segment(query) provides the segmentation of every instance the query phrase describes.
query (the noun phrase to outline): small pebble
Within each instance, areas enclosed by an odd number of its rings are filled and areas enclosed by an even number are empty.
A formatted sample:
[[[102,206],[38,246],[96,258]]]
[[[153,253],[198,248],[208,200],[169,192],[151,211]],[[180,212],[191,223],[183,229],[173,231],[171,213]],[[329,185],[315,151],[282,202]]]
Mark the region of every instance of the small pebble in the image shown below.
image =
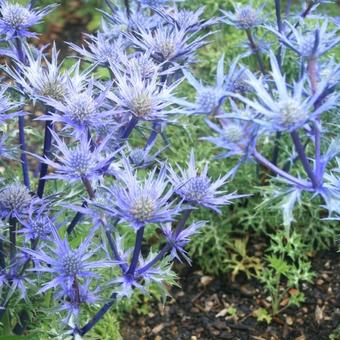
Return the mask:
[[[316,280],[316,284],[319,286],[322,286],[324,284],[324,280],[323,280],[320,278]]]
[[[294,321],[292,317],[288,316],[286,318],[286,322],[289,326],[293,325]]]

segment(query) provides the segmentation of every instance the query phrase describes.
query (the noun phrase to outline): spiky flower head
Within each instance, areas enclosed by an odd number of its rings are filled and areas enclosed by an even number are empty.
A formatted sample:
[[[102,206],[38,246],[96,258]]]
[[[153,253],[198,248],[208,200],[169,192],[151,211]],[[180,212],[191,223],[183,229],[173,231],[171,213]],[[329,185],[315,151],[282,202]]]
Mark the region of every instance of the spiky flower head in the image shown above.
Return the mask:
[[[154,60],[160,63],[165,62],[176,62],[182,64],[182,63],[191,61],[194,54],[198,49],[206,44],[205,38],[211,33],[198,37],[193,37],[193,34],[188,33],[185,29],[179,29],[176,27],[158,25],[155,30],[141,29],[133,34],[128,34],[127,36],[134,45],[146,52],[149,52]]]
[[[241,196],[233,194],[223,194],[226,192],[218,190],[221,186],[225,185],[227,180],[227,175],[219,178],[215,181],[213,181],[207,176],[208,168],[207,162],[201,172],[199,172],[196,167],[195,156],[193,151],[191,151],[190,157],[187,170],[178,166],[179,174],[171,167],[169,169],[171,181],[175,189],[175,191],[184,201],[194,205],[203,206],[220,213],[219,206],[230,204],[232,200]]]
[[[54,224],[52,220],[49,216],[49,209],[46,204],[41,204],[37,205],[38,201],[34,200],[30,204],[27,215],[19,218],[22,228],[16,232],[25,235],[26,241],[29,241],[37,239],[42,240],[46,240],[50,239],[53,227],[55,228]],[[43,201],[38,203],[44,203]]]
[[[153,8],[168,24],[176,26],[179,29],[183,29],[189,32],[197,32],[201,30],[218,22],[218,19],[212,18],[207,20],[200,18],[204,12],[205,8],[204,6],[200,7],[195,11],[184,9],[180,9],[176,6],[172,6],[168,8],[161,7],[159,8]]]
[[[142,75],[137,71],[129,76],[123,74],[116,69],[112,69],[116,78],[117,88],[115,92],[109,92],[107,98],[111,100],[128,113],[130,113],[137,118],[141,120],[152,121],[167,120],[169,115],[173,113],[181,113],[181,109],[171,109],[171,105],[176,104],[178,100],[173,93],[174,89],[178,86],[179,82],[175,82],[169,86],[165,85],[160,88],[157,74],[154,74],[150,79],[144,79]]]
[[[49,105],[54,104],[49,101],[63,102],[65,97],[70,92],[70,83],[72,83],[74,88],[81,88],[85,81],[85,77],[86,73],[83,74],[79,72],[79,63],[75,63],[71,68],[65,71],[62,70],[63,62],[59,63],[58,62],[59,51],[57,49],[55,44],[52,45],[51,61],[45,56],[44,49],[37,51],[26,48],[25,53],[28,61],[24,63],[18,61],[16,68],[7,67],[6,71],[15,81],[19,88],[22,88],[34,101],[39,100]]]
[[[111,64],[109,63],[115,64],[120,61],[120,55],[124,49],[124,41],[121,35],[117,39],[108,38],[104,33],[98,32],[96,36],[87,34],[86,37],[88,38],[85,41],[87,48],[83,47],[85,46],[80,47],[72,43],[69,43],[72,49],[81,55],[85,59],[98,64],[107,66]]]
[[[40,22],[42,18],[54,9],[57,5],[49,5],[44,8],[40,9],[32,9],[29,4],[25,6],[19,3],[6,0],[2,0],[0,3],[0,12],[1,16],[0,21],[0,34],[6,34],[6,39],[11,39],[17,37],[32,37],[36,35],[28,30],[30,27]]]
[[[245,93],[250,91],[251,87],[248,83],[248,78],[247,74],[248,70],[243,66],[238,66],[238,63],[240,58],[238,57],[232,62],[228,73],[225,77],[224,82],[224,86],[226,90],[226,91],[231,92],[245,94]]]
[[[109,267],[113,265],[112,261],[105,260],[99,261],[90,261],[89,259],[94,256],[98,248],[93,250],[91,246],[94,230],[92,229],[87,237],[80,245],[77,249],[71,248],[67,240],[60,237],[56,229],[52,228],[52,241],[46,249],[42,248],[37,250],[25,249],[26,253],[32,256],[33,261],[36,265],[33,270],[39,272],[52,274],[52,279],[43,286],[39,291],[40,293],[51,289],[58,288],[64,290],[65,288],[72,289],[70,288],[76,289],[81,280],[94,278],[98,276],[94,271],[98,268],[105,267]]]
[[[96,95],[94,88],[94,81],[92,78],[88,83],[85,89],[81,87],[79,88],[70,82],[68,82],[67,95],[60,101],[52,99],[52,98],[47,101],[49,105],[55,108],[57,112],[52,112],[49,114],[41,116],[37,119],[42,120],[48,120],[54,123],[60,122],[64,124],[66,129],[71,129],[73,134],[77,137],[82,134],[86,133],[90,127],[94,127],[101,124],[106,119],[112,115],[113,111],[112,109],[106,110],[102,108],[104,102],[106,98],[106,95],[111,86],[110,84],[103,89],[100,94]]]
[[[118,172],[119,183],[115,184],[108,190],[113,199],[113,207],[102,207],[102,208],[130,224],[134,229],[138,229],[143,226],[150,223],[159,223],[173,220],[174,215],[178,213],[179,207],[173,207],[173,202],[169,201],[173,193],[171,189],[166,191],[168,184],[166,169],[163,165],[159,173],[156,178],[157,168],[154,168],[146,179],[142,181],[137,177],[137,173],[133,171],[131,166],[125,158],[124,160],[124,171]]]
[[[192,113],[214,114],[220,105],[221,99],[226,96],[226,91],[224,87],[224,56],[222,56],[219,61],[217,66],[216,77],[216,81],[214,86],[206,86],[196,79],[191,73],[184,71],[184,73],[189,83],[195,88],[196,92],[196,100],[195,104],[190,105]]]
[[[267,25],[266,28],[273,33],[278,37],[282,43],[291,49],[300,56],[307,59],[314,59],[320,57],[336,46],[340,43],[340,38],[338,32],[338,28],[332,31],[328,31],[328,21],[329,20],[325,19],[320,27],[319,23],[316,28],[312,31],[307,30],[303,30],[303,28],[297,28],[293,25],[288,22],[287,23],[291,32],[294,33],[290,36],[286,35]]]
[[[252,1],[250,4],[244,5],[236,3],[233,3],[234,9],[234,13],[229,11],[221,11],[226,16],[221,20],[229,25],[232,25],[240,29],[248,30],[258,26],[262,23],[263,20],[261,11],[262,12],[264,5],[260,6],[257,8],[254,7]]]
[[[112,154],[103,156],[102,152],[109,138],[108,136],[99,146],[92,147],[92,141],[88,140],[86,136],[82,135],[80,139],[75,146],[70,147],[62,141],[54,131],[50,131],[56,144],[56,148],[57,152],[55,156],[58,162],[53,161],[49,159],[34,155],[37,158],[42,162],[47,164],[56,170],[55,172],[46,176],[45,178],[52,179],[58,179],[67,180],[71,182],[84,179],[84,178],[91,179],[100,176],[103,170],[108,164],[112,158]]]
[[[219,135],[212,137],[207,137],[201,138],[218,146],[219,147],[227,150],[227,152],[223,152],[215,157],[218,158],[224,158],[236,155],[247,155],[253,148],[255,146],[257,130],[257,125],[253,122],[254,116],[255,118],[254,112],[247,107],[242,106],[238,107],[231,99],[231,112],[222,114],[217,116],[219,119],[219,125],[207,119],[206,122],[211,129]]]
[[[205,222],[194,222],[188,227],[178,232],[172,230],[171,223],[163,224],[162,227],[162,231],[165,237],[166,237],[167,243],[170,247],[170,255],[172,259],[177,258],[181,263],[183,257],[190,265],[191,261],[187,252],[184,248],[190,241],[191,237],[199,232],[201,228],[205,226]]]
[[[125,64],[126,70],[127,73],[130,74],[139,73],[143,79],[145,79],[152,78],[157,71],[158,73],[158,67],[154,62],[149,53],[142,53],[144,54],[139,54],[135,55],[132,57],[127,59]]]
[[[27,214],[29,206],[31,202],[32,198],[28,190],[23,184],[19,183],[13,183],[3,187],[0,191],[0,213],[2,218],[16,217]]]
[[[313,119],[336,105],[337,95],[330,96],[316,108],[313,106],[328,84],[328,78],[319,83],[318,90],[312,95],[308,95],[304,89],[305,77],[291,86],[287,86],[285,79],[281,72],[275,56],[271,51],[270,57],[272,72],[271,72],[275,87],[275,95],[271,94],[261,78],[257,79],[252,73],[248,72],[249,84],[253,89],[257,98],[252,100],[237,94],[230,94],[234,97],[242,101],[259,114],[255,120],[257,124],[261,124],[267,131],[292,131],[302,126],[308,121]]]

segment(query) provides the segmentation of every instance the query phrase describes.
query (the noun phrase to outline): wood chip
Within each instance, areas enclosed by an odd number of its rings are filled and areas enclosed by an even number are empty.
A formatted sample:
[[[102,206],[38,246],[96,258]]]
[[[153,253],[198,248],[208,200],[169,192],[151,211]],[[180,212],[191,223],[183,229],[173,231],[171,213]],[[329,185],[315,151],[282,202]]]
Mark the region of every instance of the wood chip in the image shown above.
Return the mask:
[[[320,307],[320,306],[317,305],[315,309],[314,315],[315,319],[315,321],[318,323],[316,324],[320,324],[325,318],[324,312],[325,306]]]
[[[214,279],[213,277],[209,276],[202,276],[200,279],[200,281],[201,285],[206,286],[208,286]]]
[[[164,326],[164,324],[162,323],[158,325],[153,328],[152,331],[153,334],[157,334],[163,330]]]
[[[222,317],[226,316],[228,312],[228,308],[226,308],[222,309],[219,313],[217,313],[215,317],[218,318],[218,317]]]
[[[287,325],[292,326],[294,322],[294,320],[291,316],[287,316],[286,319],[286,321]]]

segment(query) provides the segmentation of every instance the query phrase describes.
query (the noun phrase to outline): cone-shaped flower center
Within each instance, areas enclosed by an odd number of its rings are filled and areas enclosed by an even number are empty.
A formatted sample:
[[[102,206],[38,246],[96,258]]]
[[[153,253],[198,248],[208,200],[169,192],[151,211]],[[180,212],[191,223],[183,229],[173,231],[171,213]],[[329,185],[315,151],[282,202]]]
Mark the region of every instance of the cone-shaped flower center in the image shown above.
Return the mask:
[[[0,207],[1,207],[10,211],[14,211],[23,212],[24,209],[27,208],[31,201],[31,197],[27,188],[23,185],[19,183],[15,183],[7,186],[0,192]]]
[[[243,6],[236,11],[235,15],[236,19],[236,23],[238,27],[244,29],[248,29],[253,27],[257,25],[259,20],[258,14],[255,9],[254,9],[250,6]]]
[[[132,150],[129,155],[130,158],[132,163],[135,165],[139,166],[139,165],[143,164],[145,156],[145,151],[141,148],[136,148]]]
[[[32,221],[31,228],[36,237],[40,238],[44,238],[45,236],[51,232],[51,225],[48,219],[42,216],[36,218]]]
[[[133,112],[136,116],[141,118],[146,117],[150,114],[153,108],[153,105],[152,98],[148,95],[144,93],[139,94],[133,98],[132,103],[132,108]]]
[[[79,272],[81,268],[81,260],[80,260],[78,255],[74,253],[72,253],[64,256],[64,257],[62,260],[62,267],[63,271],[66,276],[73,276],[79,273]]]
[[[196,103],[197,105],[203,112],[208,113],[212,112],[216,106],[217,98],[216,94],[216,90],[213,88],[205,88],[197,92],[196,97]]]
[[[153,217],[155,210],[155,204],[153,200],[149,197],[145,196],[140,196],[142,197],[137,198],[133,203],[130,211],[134,218],[139,221],[145,221],[150,219]]]
[[[237,143],[243,138],[244,134],[243,128],[239,125],[234,123],[227,123],[229,124],[225,126],[223,130],[224,136],[228,142],[233,143]]]
[[[92,97],[85,93],[81,93],[83,94],[75,94],[75,96],[71,98],[68,107],[68,109],[73,117],[78,121],[81,123],[85,123],[89,121],[95,112],[96,110],[96,104]]]
[[[302,121],[306,119],[308,115],[307,113],[302,110],[301,109],[299,104],[297,101],[293,99],[288,99],[290,100],[286,100],[279,102],[278,107],[279,105],[279,119],[281,123],[285,126],[288,126],[293,125]]]
[[[31,15],[30,11],[25,7],[22,6],[18,4],[7,4],[1,8],[2,20],[14,28],[18,28],[21,24],[26,24],[29,19]]]
[[[315,35],[314,33],[311,33],[307,34],[301,43],[300,50],[302,55],[306,57],[310,57],[313,56],[313,51],[315,43]]]
[[[203,199],[207,193],[210,184],[209,180],[205,177],[201,176],[198,176],[191,179],[185,184],[183,188],[184,198],[188,201],[199,201]]]
[[[69,163],[69,165],[74,171],[80,175],[82,175],[86,174],[91,167],[93,162],[92,155],[90,152],[85,152],[79,148],[75,148],[70,154]]]
[[[169,37],[166,39],[162,40],[158,42],[157,47],[157,51],[165,58],[169,58],[173,53],[176,50],[175,41]]]
[[[61,82],[57,79],[49,79],[42,83],[43,84],[40,90],[42,96],[49,97],[58,101],[63,101],[64,97],[66,93],[66,88],[62,82]]]

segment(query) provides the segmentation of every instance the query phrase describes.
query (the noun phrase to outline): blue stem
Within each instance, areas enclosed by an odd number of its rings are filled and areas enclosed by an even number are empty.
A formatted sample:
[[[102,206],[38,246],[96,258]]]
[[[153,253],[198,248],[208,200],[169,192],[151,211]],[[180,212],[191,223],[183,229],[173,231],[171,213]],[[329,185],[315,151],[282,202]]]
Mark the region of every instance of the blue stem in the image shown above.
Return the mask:
[[[159,261],[163,259],[164,256],[171,250],[172,246],[171,244],[167,243],[155,257],[149,262],[141,268],[138,271],[139,275],[146,271]],[[174,234],[175,237],[179,235],[179,234],[183,229],[187,220],[189,217],[192,211],[192,209],[188,209],[184,211],[182,216],[175,229]]]
[[[19,116],[18,120],[19,130],[19,139],[21,154],[20,158],[21,160],[23,177],[24,183],[27,188],[30,189],[30,184],[29,171],[27,158],[26,151],[27,149],[25,141],[25,129],[24,118],[23,116]]]
[[[24,116],[19,116],[18,118],[19,132],[19,139],[21,154],[20,159],[21,157],[21,159],[23,178],[24,183],[27,188],[30,189],[30,185],[29,170],[26,152],[27,148],[26,149],[25,136],[25,125]],[[18,58],[23,64],[25,61],[25,57],[21,42],[19,38],[16,38],[15,43],[16,41],[16,49]]]
[[[143,240],[144,232],[145,227],[143,226],[138,229],[136,236],[135,244],[132,258],[129,269],[128,270],[126,274],[127,275],[134,275],[135,270],[137,266],[139,258]]]
[[[78,334],[82,336],[89,332],[101,319],[107,311],[111,308],[115,301],[117,294],[115,293],[113,293],[110,298],[110,301],[103,305],[103,306],[96,314],[85,326],[80,329],[75,329],[73,333]]]
[[[152,126],[152,129],[149,137],[145,145],[144,150],[145,150],[152,146],[155,142],[157,138],[159,132],[161,128],[161,126],[159,122],[154,122]]]
[[[302,164],[307,174],[311,180],[314,188],[318,188],[318,182],[314,173],[311,167],[308,159],[304,150],[303,146],[301,142],[298,134],[297,131],[294,131],[290,133],[295,146],[295,148]]]
[[[45,133],[44,142],[43,153],[43,157],[49,157],[51,149],[52,141],[52,135],[51,133],[52,125],[51,121],[47,121],[45,125]],[[39,184],[38,182],[37,196],[42,199],[44,192],[45,185],[46,183],[46,179],[44,178],[47,174],[48,170],[48,164],[46,163],[42,163],[40,169]]]
[[[298,178],[291,175],[278,167],[272,163],[258,152],[259,151],[253,150],[252,155],[256,161],[264,166],[270,170],[274,173],[278,175],[301,188],[306,189],[311,189],[311,183]]]

